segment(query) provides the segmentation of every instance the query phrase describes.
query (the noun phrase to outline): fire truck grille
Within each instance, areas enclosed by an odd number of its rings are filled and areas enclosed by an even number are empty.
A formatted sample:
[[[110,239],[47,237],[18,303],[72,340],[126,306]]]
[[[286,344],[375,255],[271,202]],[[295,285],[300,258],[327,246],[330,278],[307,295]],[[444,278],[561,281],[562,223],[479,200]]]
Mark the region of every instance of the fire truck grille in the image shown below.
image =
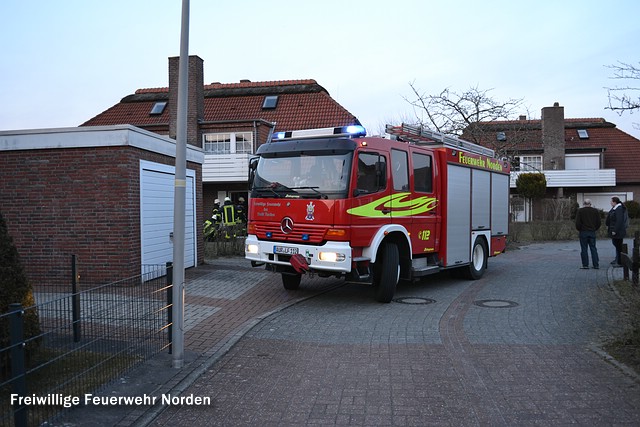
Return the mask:
[[[316,244],[322,244],[324,237],[325,229],[324,227],[320,228],[305,224],[301,225],[296,225],[291,233],[285,234],[280,228],[279,224],[261,224],[256,226],[256,234],[259,239],[281,242],[290,242]]]

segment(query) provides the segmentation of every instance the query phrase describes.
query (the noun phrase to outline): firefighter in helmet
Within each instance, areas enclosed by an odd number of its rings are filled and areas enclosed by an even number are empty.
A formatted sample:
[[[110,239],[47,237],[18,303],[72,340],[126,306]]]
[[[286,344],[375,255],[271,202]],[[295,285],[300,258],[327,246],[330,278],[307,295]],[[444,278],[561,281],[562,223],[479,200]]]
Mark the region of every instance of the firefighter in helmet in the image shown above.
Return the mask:
[[[220,200],[216,198],[214,201],[214,203],[211,217],[214,223],[220,224],[222,221],[222,217],[220,209]]]
[[[225,238],[230,239],[232,234],[235,238],[235,228],[237,216],[236,208],[229,197],[225,197],[224,201],[224,205],[222,207],[222,221],[223,227],[225,231]]]
[[[239,197],[238,202],[236,206],[237,222],[240,223],[246,223],[247,221],[247,210],[245,201],[244,197]]]
[[[215,241],[221,222],[220,203],[219,199],[215,199],[211,217],[207,219],[204,223],[203,232],[204,232],[205,240],[210,241]]]

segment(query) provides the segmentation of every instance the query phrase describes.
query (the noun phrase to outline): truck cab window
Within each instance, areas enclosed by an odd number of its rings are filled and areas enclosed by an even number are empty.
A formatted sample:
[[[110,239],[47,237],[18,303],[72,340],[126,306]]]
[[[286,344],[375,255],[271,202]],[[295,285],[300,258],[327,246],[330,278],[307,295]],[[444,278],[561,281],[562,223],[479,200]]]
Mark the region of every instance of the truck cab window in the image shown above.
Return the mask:
[[[376,192],[386,187],[386,161],[384,157],[376,153],[360,153],[358,157],[358,165],[357,176],[356,191],[363,194]]]
[[[262,156],[255,167],[251,197],[274,198],[311,198],[334,199],[344,197],[348,190],[353,152],[339,153],[328,151],[324,152],[320,151],[309,155],[296,152],[286,153],[292,155],[288,156],[284,155],[271,157]]]
[[[392,173],[394,190],[399,191],[409,191],[408,157],[407,152],[399,150],[391,150]]]
[[[420,192],[430,193],[433,191],[432,178],[432,160],[431,156],[413,152],[412,156],[414,175],[414,187],[415,191]]]

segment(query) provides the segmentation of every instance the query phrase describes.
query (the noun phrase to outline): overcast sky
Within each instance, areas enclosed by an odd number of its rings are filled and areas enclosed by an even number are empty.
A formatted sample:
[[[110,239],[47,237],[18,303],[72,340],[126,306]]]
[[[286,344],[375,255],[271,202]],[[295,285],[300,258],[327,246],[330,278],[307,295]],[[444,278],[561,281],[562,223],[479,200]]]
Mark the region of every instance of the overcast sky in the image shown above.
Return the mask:
[[[189,53],[204,59],[204,83],[301,79],[314,79],[374,133],[386,122],[397,121],[414,114],[404,97],[411,97],[411,82],[424,93],[435,94],[446,88],[460,92],[473,86],[488,91],[494,99],[524,98],[527,116],[538,119],[541,108],[560,102],[567,118],[603,117],[639,139],[640,112],[620,116],[604,108],[608,105],[606,88],[617,85],[608,66],[620,61],[640,65],[640,0],[541,0],[534,2],[459,0],[438,1],[420,0],[324,0],[319,2],[254,0],[237,1],[191,0]],[[77,126],[115,104],[139,88],[168,87],[168,57],[180,55],[181,0],[2,0],[0,34],[0,130]]]

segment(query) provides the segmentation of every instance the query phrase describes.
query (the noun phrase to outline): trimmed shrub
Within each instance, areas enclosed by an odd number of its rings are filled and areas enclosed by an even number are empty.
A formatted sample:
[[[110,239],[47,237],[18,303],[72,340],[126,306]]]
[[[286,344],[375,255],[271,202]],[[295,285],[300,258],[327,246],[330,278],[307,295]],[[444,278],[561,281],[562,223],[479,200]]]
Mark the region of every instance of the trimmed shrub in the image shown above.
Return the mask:
[[[10,304],[15,303],[21,303],[23,308],[33,307],[35,303],[32,287],[28,280],[20,261],[18,252],[8,231],[6,223],[0,212],[0,308],[3,314],[7,312]],[[24,311],[24,340],[41,335],[38,313],[35,307]],[[10,344],[9,323],[7,318],[0,318],[0,348],[5,348]],[[9,352],[3,352],[0,358],[0,369],[4,376],[10,368]],[[26,348],[27,356],[38,346],[38,340],[31,340]]]

